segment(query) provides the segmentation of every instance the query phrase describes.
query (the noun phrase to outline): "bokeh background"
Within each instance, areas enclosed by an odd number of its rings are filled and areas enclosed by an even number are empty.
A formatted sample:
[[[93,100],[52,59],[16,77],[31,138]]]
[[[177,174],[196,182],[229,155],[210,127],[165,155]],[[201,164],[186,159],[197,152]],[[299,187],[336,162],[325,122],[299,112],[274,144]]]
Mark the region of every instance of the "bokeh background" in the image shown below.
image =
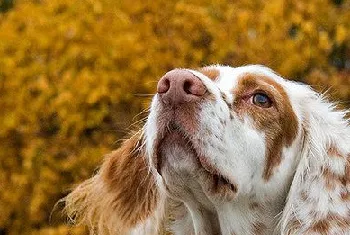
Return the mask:
[[[146,113],[136,115],[149,106],[150,94],[154,93],[157,80],[167,71],[176,67],[187,67],[194,68],[215,63],[237,66],[252,63],[259,63],[270,67],[285,77],[311,84],[319,91],[326,91],[344,107],[350,107],[350,0],[268,0],[242,1],[222,0],[195,0],[191,1],[143,0],[0,0],[0,235],[37,234],[61,235],[66,234],[87,234],[83,227],[70,228],[58,210],[51,213],[56,202],[65,195],[73,185],[92,175],[101,161],[102,156],[118,146],[118,140],[134,128]]]

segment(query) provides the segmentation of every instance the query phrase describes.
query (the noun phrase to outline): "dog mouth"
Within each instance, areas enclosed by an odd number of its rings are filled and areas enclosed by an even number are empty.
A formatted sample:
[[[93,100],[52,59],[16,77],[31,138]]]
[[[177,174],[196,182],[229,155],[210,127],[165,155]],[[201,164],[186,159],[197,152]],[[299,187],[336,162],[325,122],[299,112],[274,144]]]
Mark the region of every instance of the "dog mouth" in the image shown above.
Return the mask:
[[[237,186],[220,173],[206,158],[200,155],[196,155],[200,166],[202,167],[211,181],[211,186],[210,191],[216,192],[229,191],[234,192],[232,193],[237,193]]]
[[[190,136],[175,122],[170,122],[166,130],[156,144],[156,152],[154,161],[156,166],[157,171],[161,176],[164,163],[164,158],[168,156],[162,156],[162,151],[164,143],[168,141],[179,146],[189,152],[190,152],[194,159],[190,159],[196,163],[198,173],[201,177],[198,177],[201,182],[202,188],[205,188],[207,192],[215,194],[230,195],[237,193],[237,186],[233,183],[226,177],[220,173],[219,169],[206,157],[199,151],[200,147],[195,145]]]

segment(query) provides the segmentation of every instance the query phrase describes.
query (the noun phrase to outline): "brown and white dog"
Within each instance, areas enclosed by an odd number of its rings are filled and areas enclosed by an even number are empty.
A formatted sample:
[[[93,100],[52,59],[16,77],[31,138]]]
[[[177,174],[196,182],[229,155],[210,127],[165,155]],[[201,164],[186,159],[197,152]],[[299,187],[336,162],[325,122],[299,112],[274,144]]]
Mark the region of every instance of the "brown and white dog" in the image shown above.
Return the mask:
[[[225,235],[290,234],[350,234],[350,128],[344,112],[336,111],[334,106],[308,86],[283,79],[266,67],[255,65],[234,68],[226,66],[214,65],[197,70],[185,69],[175,69],[165,74],[159,81],[156,94],[153,99],[147,121],[141,130],[123,143],[119,149],[106,156],[99,173],[81,184],[65,198],[67,211],[70,217],[88,225],[93,233],[102,234],[157,234],[165,228],[175,234],[191,234],[202,235],[221,234]]]

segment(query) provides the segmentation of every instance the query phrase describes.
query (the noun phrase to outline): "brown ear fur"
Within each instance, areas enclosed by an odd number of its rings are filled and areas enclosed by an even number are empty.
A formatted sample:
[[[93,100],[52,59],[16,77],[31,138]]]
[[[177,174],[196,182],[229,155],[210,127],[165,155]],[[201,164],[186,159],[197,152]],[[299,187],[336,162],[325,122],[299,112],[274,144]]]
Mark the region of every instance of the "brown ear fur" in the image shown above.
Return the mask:
[[[119,149],[106,156],[104,161],[98,174],[79,185],[64,199],[66,203],[65,209],[70,219],[88,225],[90,229],[93,233],[104,234],[124,234],[135,226],[139,226],[154,214],[159,196],[154,177],[149,171],[144,153],[142,149],[142,136],[137,134],[125,141]]]

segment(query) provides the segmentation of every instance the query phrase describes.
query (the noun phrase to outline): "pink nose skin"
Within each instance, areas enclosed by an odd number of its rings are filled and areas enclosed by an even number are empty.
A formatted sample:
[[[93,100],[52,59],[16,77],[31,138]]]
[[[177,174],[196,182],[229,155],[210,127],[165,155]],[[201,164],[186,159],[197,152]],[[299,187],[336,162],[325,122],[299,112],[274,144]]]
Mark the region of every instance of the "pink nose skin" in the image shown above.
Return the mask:
[[[199,78],[194,75],[189,71],[181,69],[176,69],[167,73],[162,77],[158,83],[157,87],[157,91],[161,100],[167,104],[176,105],[189,102],[194,102],[200,100],[207,90],[205,86]]]

